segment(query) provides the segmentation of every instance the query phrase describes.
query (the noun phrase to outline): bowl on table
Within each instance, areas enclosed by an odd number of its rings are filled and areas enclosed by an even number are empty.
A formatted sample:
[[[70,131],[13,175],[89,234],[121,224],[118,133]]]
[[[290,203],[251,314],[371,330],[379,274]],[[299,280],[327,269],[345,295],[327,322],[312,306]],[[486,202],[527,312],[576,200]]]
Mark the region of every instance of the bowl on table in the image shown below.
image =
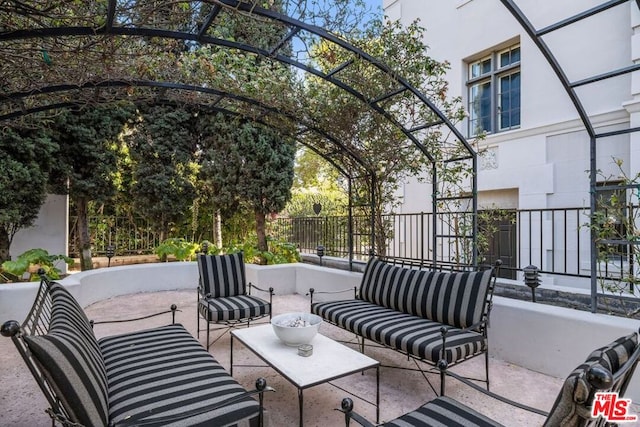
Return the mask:
[[[297,346],[310,343],[317,333],[322,322],[322,318],[315,314],[299,312],[293,313],[285,313],[272,317],[271,321],[272,327],[277,337],[285,344],[289,346]]]

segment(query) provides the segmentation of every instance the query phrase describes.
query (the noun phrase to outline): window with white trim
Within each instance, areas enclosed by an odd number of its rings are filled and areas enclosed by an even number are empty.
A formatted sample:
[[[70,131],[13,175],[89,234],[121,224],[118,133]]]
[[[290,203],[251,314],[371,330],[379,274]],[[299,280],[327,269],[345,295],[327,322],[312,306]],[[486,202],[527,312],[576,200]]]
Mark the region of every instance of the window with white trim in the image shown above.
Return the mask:
[[[483,132],[494,133],[520,127],[521,101],[520,56],[520,45],[514,45],[505,49],[495,51],[475,61],[468,63],[468,76],[467,80],[468,96],[468,136],[474,136]]]

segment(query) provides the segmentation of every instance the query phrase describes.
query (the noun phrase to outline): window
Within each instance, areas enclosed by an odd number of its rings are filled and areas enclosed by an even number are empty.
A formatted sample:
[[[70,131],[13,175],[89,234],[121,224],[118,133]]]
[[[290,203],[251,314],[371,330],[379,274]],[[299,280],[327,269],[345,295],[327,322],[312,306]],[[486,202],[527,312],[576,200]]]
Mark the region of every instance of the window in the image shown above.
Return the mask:
[[[485,131],[491,133],[517,128],[520,126],[520,107],[521,103],[520,94],[520,45],[515,45],[506,49],[494,52],[474,62],[469,63],[467,84],[468,88],[469,136],[473,136]]]

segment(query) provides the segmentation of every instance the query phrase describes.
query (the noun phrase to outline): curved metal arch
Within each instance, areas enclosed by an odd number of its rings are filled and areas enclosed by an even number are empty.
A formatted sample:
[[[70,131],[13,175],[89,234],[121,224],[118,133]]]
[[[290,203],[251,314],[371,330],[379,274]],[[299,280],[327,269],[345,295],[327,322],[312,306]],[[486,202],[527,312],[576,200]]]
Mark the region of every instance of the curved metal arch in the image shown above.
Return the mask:
[[[373,99],[369,99],[354,88],[334,77],[341,69],[327,73],[295,60],[287,56],[246,44],[224,39],[207,36],[205,26],[196,32],[189,32],[143,27],[123,27],[115,26],[113,20],[115,16],[115,0],[110,0],[108,10],[107,23],[100,28],[88,27],[56,27],[18,30],[0,33],[0,41],[33,38],[111,35],[168,38],[195,42],[240,50],[264,57],[273,59],[281,63],[289,65],[316,76],[338,87],[361,101],[392,123],[433,163],[434,159],[429,151],[414,135],[416,131],[440,124],[445,125],[469,153],[469,158],[474,158],[476,153],[461,133],[439,109],[429,99],[406,80],[398,75],[385,64],[358,48],[323,29],[303,22],[274,11],[268,10],[240,0],[214,0],[214,4],[220,4],[230,9],[253,14],[283,23],[291,27],[295,31],[305,30],[339,46],[371,64],[389,76],[399,84],[401,88]],[[398,121],[387,111],[378,104],[382,101],[408,90],[439,118],[436,123],[428,123],[408,129]],[[344,63],[342,69],[348,67],[350,63]],[[210,26],[213,20],[204,24]]]
[[[323,29],[270,10],[257,7],[254,0],[210,0],[202,3],[214,4],[217,11],[211,14],[206,23],[195,32],[151,28],[144,25],[137,27],[117,26],[115,22],[117,14],[117,0],[108,0],[105,24],[99,27],[85,27],[79,26],[36,28],[0,33],[0,41],[30,38],[43,38],[61,36],[88,36],[113,35],[170,38],[184,40],[236,49],[274,60],[299,69],[324,80],[340,89],[362,102],[373,111],[378,113],[399,130],[431,163],[431,175],[433,179],[433,201],[432,205],[434,220],[438,211],[437,171],[438,165],[430,150],[450,154],[450,158],[440,157],[437,162],[448,162],[462,160],[470,160],[473,169],[471,184],[473,223],[471,238],[475,247],[477,226],[477,154],[461,133],[429,98],[382,62],[344,40]],[[304,30],[353,54],[354,58],[326,73],[277,52],[286,44],[282,41],[269,51],[255,46],[213,37],[206,35],[207,29],[215,20],[217,14],[223,8],[243,13],[251,14],[289,26],[289,37],[298,32]],[[399,86],[374,98],[369,98],[355,88],[339,79],[337,74],[354,63],[356,58],[364,61],[381,71]],[[422,103],[430,113],[438,118],[421,124],[412,123],[410,128],[406,127],[380,104],[384,101],[408,91],[413,95],[412,102]],[[417,132],[437,126],[445,126],[455,138],[459,149],[448,151],[444,145],[439,148],[429,148],[419,141]],[[436,236],[434,232],[433,259],[436,264]],[[472,263],[477,263],[476,254],[474,249]],[[460,155],[461,150],[469,155]]]
[[[615,7],[634,1],[636,5],[640,10],[640,0],[609,0],[582,12],[541,29],[537,30],[524,13],[516,4],[514,0],[500,0],[506,9],[512,14],[541,52],[549,64],[567,93],[575,108],[587,132],[590,142],[590,215],[592,219],[597,212],[597,193],[599,189],[597,185],[597,139],[617,135],[634,133],[640,131],[640,127],[634,127],[618,131],[608,132],[597,134],[588,114],[575,90],[575,88],[640,70],[640,64],[635,64],[605,73],[572,82],[568,78],[551,50],[542,38],[543,36],[566,27]],[[592,272],[591,277],[591,311],[595,313],[598,305],[597,276],[597,257],[596,232],[592,228],[591,233],[591,252],[590,267]],[[635,188],[637,186],[627,186]]]
[[[78,85],[67,84],[46,86],[33,91],[17,92],[3,96],[7,99],[16,100],[32,96],[50,94],[81,89],[132,87],[145,87],[191,91],[219,96],[225,98],[256,106],[273,114],[282,116],[301,125],[306,129],[319,135],[333,144],[339,149],[343,151],[369,174],[373,173],[361,158],[348,147],[326,132],[309,123],[302,121],[295,115],[281,111],[262,102],[252,98],[217,89],[174,82],[162,82],[138,79],[128,80],[114,79],[116,80],[102,80],[98,82],[88,82]],[[41,107],[31,110],[20,110],[13,113],[8,113],[0,116],[0,120],[18,117],[26,112],[39,112],[54,109],[62,104],[55,104],[52,108]],[[348,173],[333,160],[318,150],[313,150],[319,154],[337,168],[344,175],[349,177]],[[71,103],[72,106],[78,103]]]

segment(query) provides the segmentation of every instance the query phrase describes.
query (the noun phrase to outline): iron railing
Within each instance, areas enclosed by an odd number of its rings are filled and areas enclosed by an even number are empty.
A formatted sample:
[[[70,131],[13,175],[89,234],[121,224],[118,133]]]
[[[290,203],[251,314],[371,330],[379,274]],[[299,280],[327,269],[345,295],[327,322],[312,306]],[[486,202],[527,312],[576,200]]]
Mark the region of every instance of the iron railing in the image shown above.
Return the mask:
[[[89,231],[92,244],[92,254],[97,255],[106,255],[107,247],[112,245],[118,255],[134,255],[151,254],[160,243],[160,232],[154,228],[150,222],[142,218],[137,218],[110,216],[91,216],[89,220]],[[68,252],[71,257],[79,257],[77,247],[77,217],[70,217],[69,230],[69,245]]]
[[[564,277],[564,282],[591,277],[591,258],[589,220],[589,207],[579,208],[533,209],[513,211],[513,223],[498,235],[493,236],[489,251],[482,254],[481,262],[493,263],[498,257],[504,261],[501,270],[511,271],[513,278],[527,266],[533,265],[539,268],[540,273]],[[425,264],[445,265],[449,263],[465,264],[469,243],[452,234],[450,238],[434,239],[433,213],[421,212],[406,214],[389,214],[384,216],[382,221],[386,234],[385,256]],[[325,255],[345,258],[349,256],[349,230],[348,215],[287,218],[278,218],[268,223],[268,232],[272,237],[295,244],[301,253],[315,254],[319,245],[324,246]],[[99,216],[90,218],[90,230],[94,254],[104,254],[108,245],[115,245],[118,255],[144,254],[151,253],[159,243],[160,233],[154,230],[150,223],[140,218]],[[371,221],[369,217],[353,215],[353,259],[366,261],[374,246],[371,241]],[[620,256],[611,258],[599,267],[598,275],[612,277],[624,270],[632,267],[622,251]],[[448,228],[460,227],[462,214],[441,213],[436,223],[441,224],[435,234],[446,237]],[[69,255],[74,256],[77,252],[75,245],[75,218],[70,218]],[[434,243],[438,245],[438,260],[432,260]]]
[[[489,250],[482,254],[481,262],[493,263],[498,257],[504,262],[500,270],[511,271],[512,279],[528,265],[538,266],[540,273],[556,276],[563,276],[564,283],[591,277],[591,257],[589,220],[591,212],[587,206],[578,208],[532,209],[513,211],[513,224],[490,237]],[[270,233],[274,237],[286,240],[296,245],[302,253],[315,253],[319,243],[324,246],[326,255],[344,257],[348,255],[347,217],[330,216],[326,217],[278,218],[271,223]],[[386,256],[428,264],[433,263],[433,217],[431,213],[385,214],[383,222],[387,230]],[[460,259],[468,249],[461,246],[469,244],[452,235],[450,239],[436,240],[438,245],[436,264],[463,263]],[[353,251],[355,259],[367,259],[372,247],[368,231],[368,218],[354,217],[354,244]],[[607,262],[599,264],[597,275],[610,278],[631,267],[623,250],[619,256],[610,258]],[[436,233],[445,234],[442,229],[459,226],[459,216],[454,220],[448,214],[439,214],[438,224],[445,224]]]

